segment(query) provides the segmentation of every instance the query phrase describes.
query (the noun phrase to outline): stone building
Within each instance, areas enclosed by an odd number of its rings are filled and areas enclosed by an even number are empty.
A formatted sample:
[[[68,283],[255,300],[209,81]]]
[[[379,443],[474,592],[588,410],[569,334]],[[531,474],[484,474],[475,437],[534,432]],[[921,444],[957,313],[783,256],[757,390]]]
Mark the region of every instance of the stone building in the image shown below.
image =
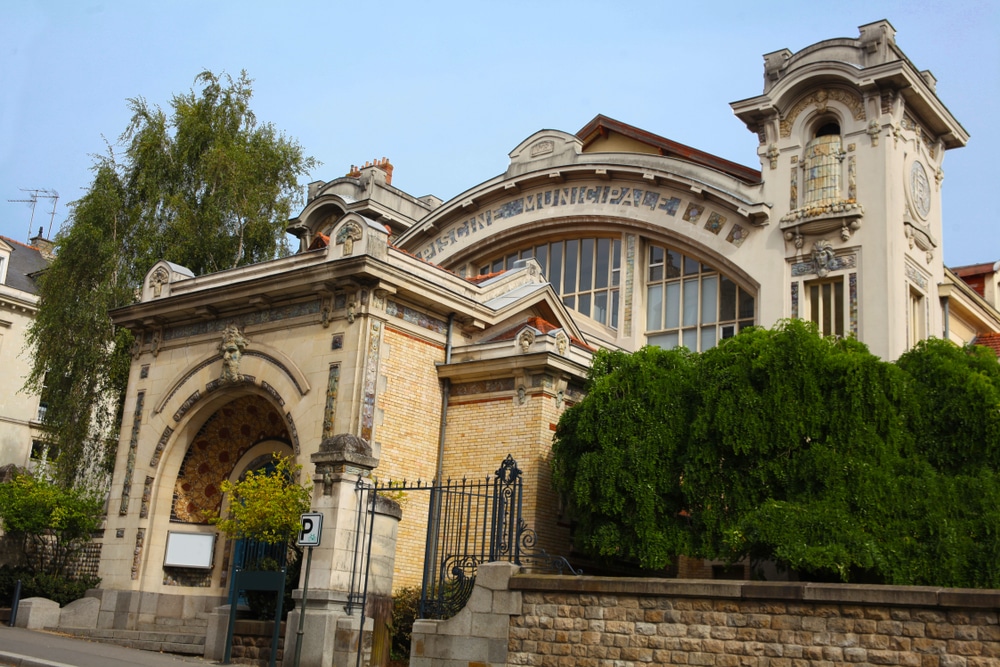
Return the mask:
[[[382,480],[488,476],[509,452],[525,473],[525,517],[548,549],[565,551],[569,535],[549,483],[549,448],[556,423],[567,406],[580,399],[591,353],[601,347],[633,350],[648,344],[704,351],[749,325],[771,326],[782,318],[810,318],[827,334],[856,337],[883,358],[893,359],[927,336],[947,336],[961,343],[1000,331],[993,271],[993,302],[943,267],[941,247],[945,152],[964,146],[969,136],[936,95],[933,75],[916,69],[897,46],[891,24],[883,21],[861,26],[859,37],[826,40],[795,53],[785,50],[765,54],[763,94],[732,104],[736,116],[759,137],[759,169],[739,165],[601,115],[576,133],[542,130],[513,147],[507,171],[449,200],[412,196],[392,185],[392,165],[384,159],[351,170],[346,176],[309,184],[307,205],[288,227],[300,241],[299,252],[287,258],[204,276],[163,261],[150,270],[137,303],[115,312],[115,322],[137,334],[103,544],[101,587],[146,596],[183,596],[184,606],[225,595],[229,552],[203,514],[224,507],[219,485],[266,461],[273,451],[292,455],[312,473],[310,458],[325,437],[348,432],[370,441]],[[419,582],[427,506],[416,496],[407,503],[399,528],[396,585]],[[199,569],[166,559],[168,534],[204,538],[210,546]]]

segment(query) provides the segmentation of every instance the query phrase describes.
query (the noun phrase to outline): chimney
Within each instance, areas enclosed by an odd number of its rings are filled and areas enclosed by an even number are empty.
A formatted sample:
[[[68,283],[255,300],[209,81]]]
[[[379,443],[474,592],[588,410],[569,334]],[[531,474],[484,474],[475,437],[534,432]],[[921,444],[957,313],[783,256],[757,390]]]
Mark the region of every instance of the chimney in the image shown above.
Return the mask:
[[[38,251],[46,259],[50,261],[54,260],[54,243],[50,240],[43,237],[43,228],[40,227],[37,235],[30,239],[30,245]]]
[[[385,176],[385,183],[391,186],[393,170],[393,166],[388,159],[384,157],[380,159],[375,158],[372,162],[367,162],[362,166],[351,165],[350,171],[348,172],[347,177],[359,178],[363,169],[377,168],[384,172]]]

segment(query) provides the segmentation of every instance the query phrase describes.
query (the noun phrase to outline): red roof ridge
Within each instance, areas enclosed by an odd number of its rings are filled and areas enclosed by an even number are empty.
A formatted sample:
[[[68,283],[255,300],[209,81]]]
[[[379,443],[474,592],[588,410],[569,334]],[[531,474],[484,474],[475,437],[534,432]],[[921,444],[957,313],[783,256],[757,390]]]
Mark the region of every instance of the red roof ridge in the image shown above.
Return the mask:
[[[9,237],[4,236],[0,235],[0,239],[23,247],[26,249],[35,251],[40,252],[38,248],[29,244],[24,243]]]

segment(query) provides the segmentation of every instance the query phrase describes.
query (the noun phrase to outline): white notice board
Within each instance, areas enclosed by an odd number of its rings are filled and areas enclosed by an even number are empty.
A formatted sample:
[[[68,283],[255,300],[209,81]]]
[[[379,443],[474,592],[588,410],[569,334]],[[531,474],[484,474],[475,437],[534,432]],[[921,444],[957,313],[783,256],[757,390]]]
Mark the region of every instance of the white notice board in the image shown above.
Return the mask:
[[[164,561],[163,566],[168,567],[178,567],[211,569],[216,535],[212,533],[185,533],[168,531]]]

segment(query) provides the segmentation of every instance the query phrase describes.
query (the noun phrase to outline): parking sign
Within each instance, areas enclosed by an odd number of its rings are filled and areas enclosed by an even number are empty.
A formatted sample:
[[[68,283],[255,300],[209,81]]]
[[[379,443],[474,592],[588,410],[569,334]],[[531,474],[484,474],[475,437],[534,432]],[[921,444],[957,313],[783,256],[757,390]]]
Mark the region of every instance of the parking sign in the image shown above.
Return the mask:
[[[300,519],[302,525],[302,529],[299,534],[297,542],[297,546],[308,546],[310,547],[319,546],[321,539],[323,514],[319,513],[303,513]]]

